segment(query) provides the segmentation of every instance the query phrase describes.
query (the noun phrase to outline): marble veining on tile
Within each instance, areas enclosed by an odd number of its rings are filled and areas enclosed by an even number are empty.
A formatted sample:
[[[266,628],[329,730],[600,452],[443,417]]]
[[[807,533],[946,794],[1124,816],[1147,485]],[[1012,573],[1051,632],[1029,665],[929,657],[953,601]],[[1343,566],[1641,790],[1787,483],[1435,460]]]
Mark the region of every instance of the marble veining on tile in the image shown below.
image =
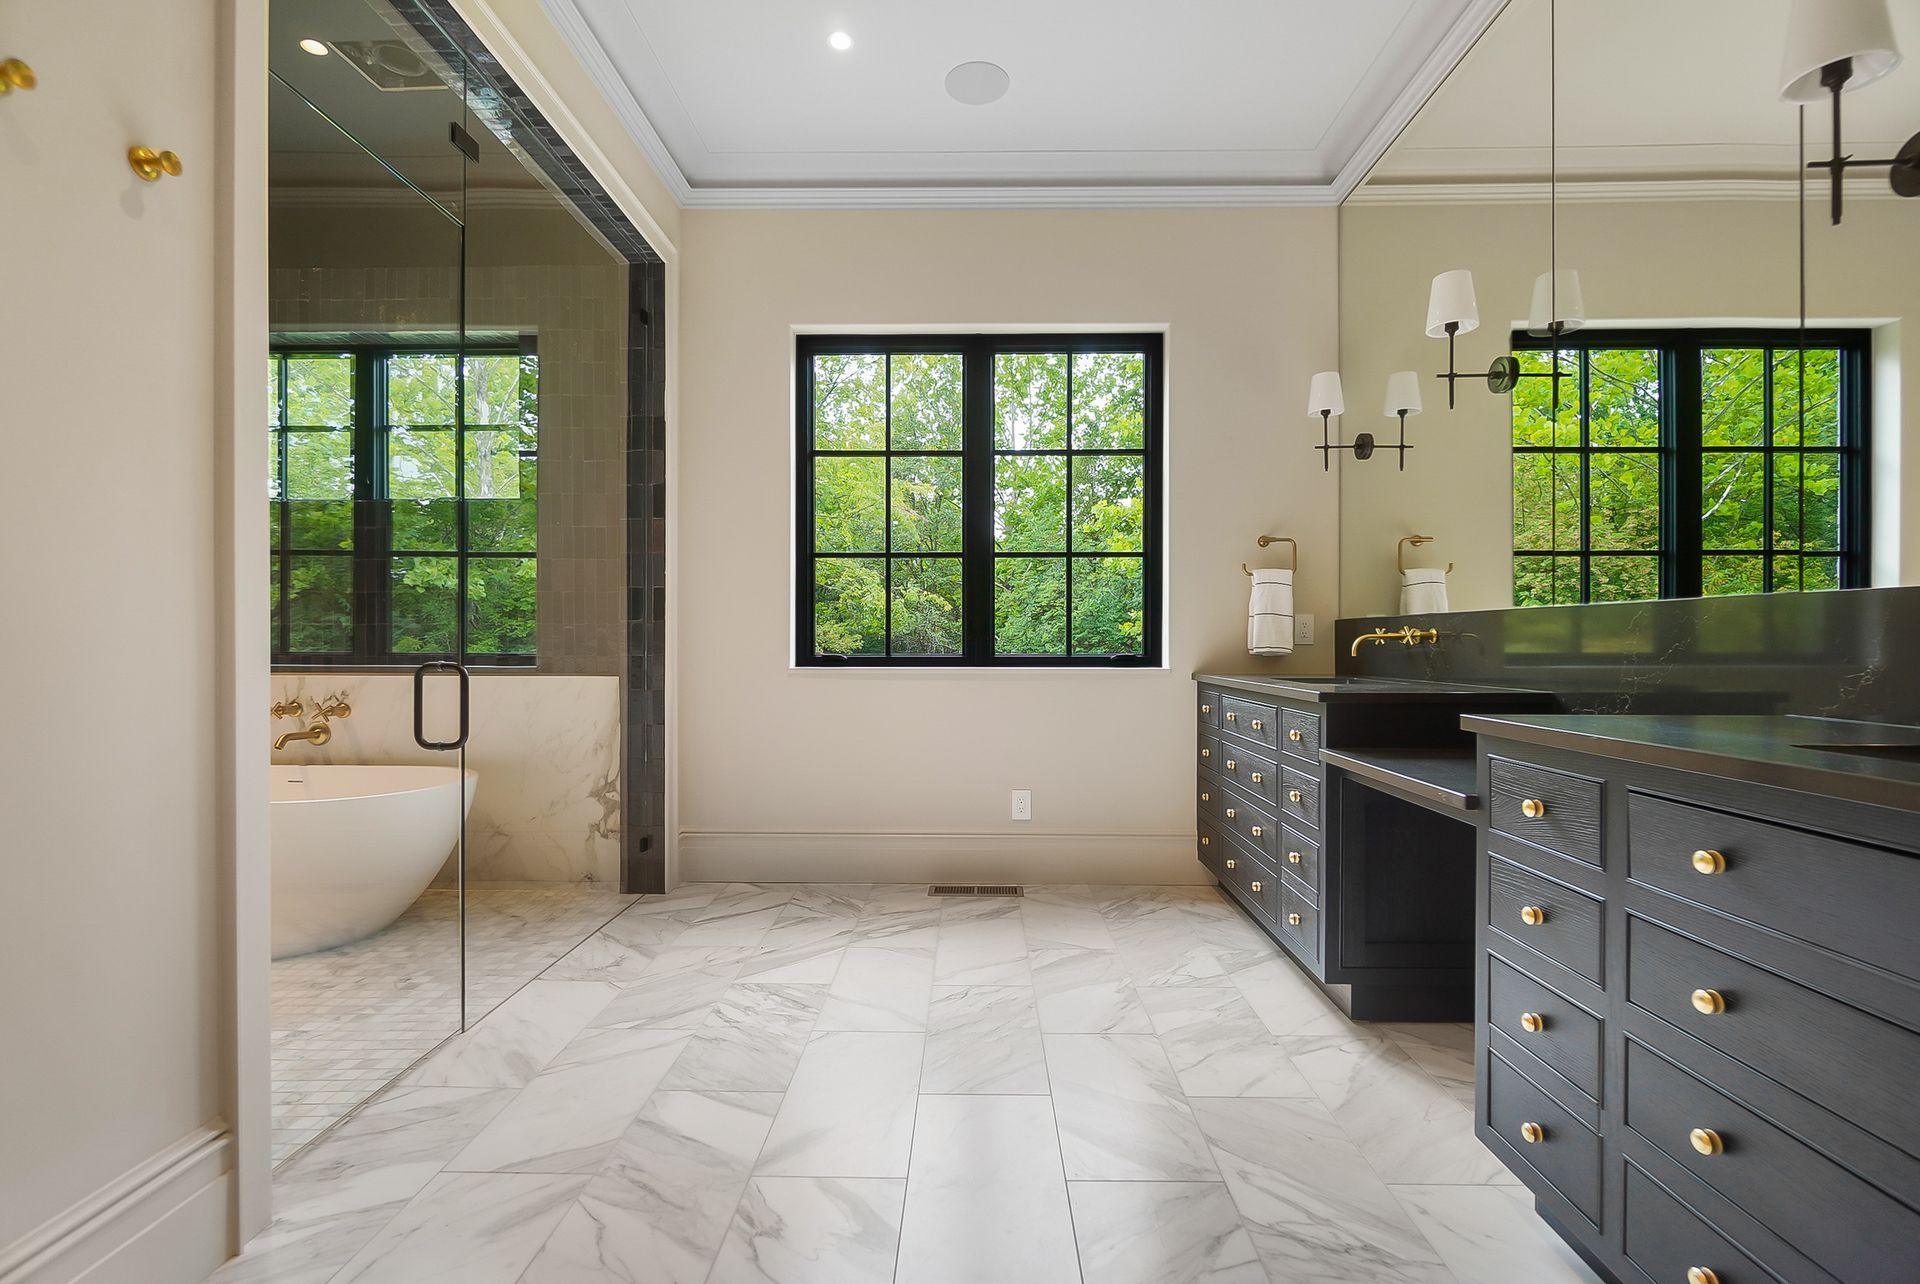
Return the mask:
[[[905,1181],[865,1178],[758,1177],[751,1181],[708,1280],[709,1284],[884,1284],[893,1278]]]

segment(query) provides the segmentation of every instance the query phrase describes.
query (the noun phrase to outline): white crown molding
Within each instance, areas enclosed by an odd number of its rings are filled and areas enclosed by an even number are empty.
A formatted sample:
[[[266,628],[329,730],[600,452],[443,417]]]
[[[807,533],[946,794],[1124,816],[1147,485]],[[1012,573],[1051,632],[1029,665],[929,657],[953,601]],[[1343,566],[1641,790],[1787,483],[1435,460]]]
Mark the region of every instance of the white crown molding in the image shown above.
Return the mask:
[[[1654,179],[1626,181],[1513,182],[1377,185],[1362,186],[1348,197],[1347,203],[1357,206],[1493,205],[1546,204],[1550,198],[1562,203],[1651,203],[1733,201],[1791,202],[1800,198],[1801,185],[1793,179]],[[1871,190],[1848,187],[1848,199],[1894,199],[1894,195],[1883,183]],[[1805,189],[1809,200],[1825,200],[1825,178],[1818,185],[1810,180]]]
[[[681,207],[701,209],[1007,209],[1323,207],[1337,205],[1353,190],[1504,7],[1508,0],[1470,0],[1443,37],[1332,181],[1325,183],[1186,185],[1125,184],[1105,185],[738,186],[695,187],[688,179],[597,39],[577,0],[540,0],[540,5]]]
[[[1470,0],[1440,41],[1339,171],[1330,185],[1334,204],[1344,201],[1361,183],[1380,159],[1505,8],[1509,0]]]

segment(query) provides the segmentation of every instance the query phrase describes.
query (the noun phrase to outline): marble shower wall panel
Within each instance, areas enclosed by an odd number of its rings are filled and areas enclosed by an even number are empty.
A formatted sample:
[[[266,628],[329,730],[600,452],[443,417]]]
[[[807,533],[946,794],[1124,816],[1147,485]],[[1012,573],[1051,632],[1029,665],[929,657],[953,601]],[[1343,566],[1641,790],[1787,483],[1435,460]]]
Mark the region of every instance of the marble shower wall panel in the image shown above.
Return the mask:
[[[479,673],[472,678],[468,766],[480,774],[468,826],[468,875],[478,881],[595,883],[616,891],[621,883],[620,682],[616,677]],[[310,710],[322,697],[343,697],[352,707],[352,716],[332,722],[333,739],[321,749],[296,741],[272,756],[276,763],[450,764],[453,755],[420,749],[413,740],[411,673],[277,673],[272,680],[274,700],[301,699]],[[268,735],[296,728],[292,719],[272,722]],[[442,734],[435,720],[429,734]]]

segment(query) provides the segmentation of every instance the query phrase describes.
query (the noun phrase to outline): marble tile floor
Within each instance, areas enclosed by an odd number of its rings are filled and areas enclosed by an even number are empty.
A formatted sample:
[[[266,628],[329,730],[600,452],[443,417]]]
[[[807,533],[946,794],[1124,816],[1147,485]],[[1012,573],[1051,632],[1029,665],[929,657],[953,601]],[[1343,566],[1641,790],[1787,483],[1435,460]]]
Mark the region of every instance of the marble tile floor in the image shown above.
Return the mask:
[[[327,1129],[457,1030],[458,1020],[457,896],[451,889],[430,888],[388,930],[332,950],[276,961],[272,969],[272,1077],[273,1159],[278,1164]],[[585,940],[636,899],[588,884],[486,884],[468,889],[468,992],[470,1020],[489,1011]]]
[[[1530,1198],[1472,1137],[1470,1039],[1466,1026],[1352,1024],[1212,887],[1030,887],[1024,899],[933,901],[922,886],[692,885],[635,904],[277,1173],[273,1225],[214,1278],[217,1283],[724,1284],[1296,1284],[1303,1281],[1578,1282],[1595,1279],[1533,1213]]]

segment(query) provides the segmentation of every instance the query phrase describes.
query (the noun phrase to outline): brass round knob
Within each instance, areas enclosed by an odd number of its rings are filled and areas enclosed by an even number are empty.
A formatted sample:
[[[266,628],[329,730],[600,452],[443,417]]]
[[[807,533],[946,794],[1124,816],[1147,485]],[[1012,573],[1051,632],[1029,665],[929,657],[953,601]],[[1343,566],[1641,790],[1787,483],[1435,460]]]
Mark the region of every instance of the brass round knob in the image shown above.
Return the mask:
[[[1209,704],[1202,704],[1199,711],[1203,714],[1209,714],[1212,710],[1212,706]]]
[[[1537,926],[1543,924],[1547,918],[1547,912],[1543,907],[1532,905],[1526,905],[1521,908],[1520,915],[1522,922],[1530,926]]]
[[[1303,793],[1299,790],[1288,790],[1288,795],[1289,801],[1297,804],[1303,801]]]
[[[1719,1284],[1719,1276],[1710,1268],[1702,1266],[1694,1266],[1689,1268],[1686,1276],[1687,1284]]]
[[[1226,715],[1226,720],[1230,722],[1237,720],[1237,713],[1230,711]]]
[[[1721,852],[1711,849],[1703,849],[1694,851],[1691,858],[1692,866],[1697,873],[1704,875],[1712,875],[1722,873],[1726,866],[1725,858]]]
[[[1229,759],[1225,761],[1225,767],[1228,771],[1232,771],[1236,770],[1236,764],[1235,760]]]
[[[1263,721],[1255,718],[1251,723],[1252,730],[1258,731],[1262,730],[1264,726]]]
[[[1521,1127],[1521,1135],[1523,1140],[1530,1144],[1537,1144],[1545,1140],[1546,1132],[1542,1125],[1535,1122],[1524,1122]]]
[[[1302,863],[1303,857],[1299,851],[1289,851],[1286,856],[1290,863],[1297,864]]]
[[[37,76],[28,64],[18,58],[8,58],[0,62],[0,95],[5,95],[14,89],[31,90],[37,87]]]
[[[1539,1033],[1545,1028],[1545,1020],[1541,1014],[1533,1012],[1524,1012],[1520,1018],[1520,1024],[1523,1030],[1529,1033]]]
[[[1211,801],[1211,793],[1203,790],[1200,796],[1202,803]]]
[[[1211,840],[1209,836],[1202,835],[1200,838],[1200,844],[1203,846],[1210,846]]]
[[[1302,922],[1302,916],[1297,913],[1289,913],[1287,917],[1288,923],[1293,926],[1299,926]]]
[[[134,146],[128,149],[127,157],[131,168],[145,182],[157,182],[163,174],[169,176],[179,176],[183,171],[183,165],[179,157],[172,151],[159,151],[143,146]]]
[[[1692,1147],[1701,1155],[1713,1155],[1721,1153],[1723,1146],[1722,1137],[1713,1129],[1695,1128],[1690,1131],[1689,1138]]]
[[[1255,893],[1258,893],[1262,891],[1262,885],[1259,881],[1255,881],[1250,884],[1250,890]]]
[[[1531,819],[1540,818],[1545,815],[1547,809],[1544,800],[1536,799],[1524,799],[1521,804],[1521,811],[1524,816]]]
[[[1263,782],[1263,774],[1258,772],[1253,772],[1251,775],[1251,781],[1256,784]]]
[[[1711,989],[1697,989],[1691,993],[1691,1002],[1696,1011],[1709,1015],[1723,1013],[1726,1009],[1726,1002],[1724,997],[1719,991]]]
[[[1201,751],[1201,756],[1203,759],[1211,757],[1211,749],[1207,748],[1203,748]]]
[[[1230,857],[1225,863],[1227,869],[1231,870],[1237,868],[1237,861]]]
[[[1260,825],[1255,825],[1250,828],[1250,835],[1257,838],[1263,836],[1263,829]]]
[[[1230,807],[1226,809],[1225,814],[1228,819],[1233,819],[1237,817],[1237,809]]]
[[[1288,738],[1291,742],[1298,743],[1303,740],[1303,733],[1297,728],[1288,730]]]

